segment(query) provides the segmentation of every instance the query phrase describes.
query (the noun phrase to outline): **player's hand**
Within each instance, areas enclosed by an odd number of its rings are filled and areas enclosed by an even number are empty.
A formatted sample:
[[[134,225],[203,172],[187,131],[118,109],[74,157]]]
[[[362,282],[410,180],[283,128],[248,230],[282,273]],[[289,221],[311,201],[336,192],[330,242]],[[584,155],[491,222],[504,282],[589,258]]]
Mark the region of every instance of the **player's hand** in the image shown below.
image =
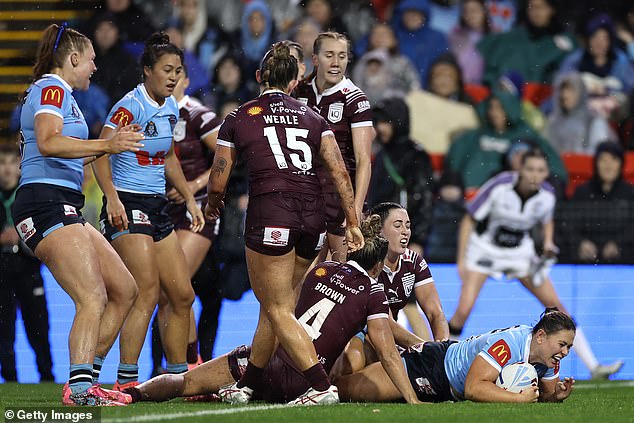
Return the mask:
[[[197,233],[202,231],[204,227],[205,223],[205,219],[203,213],[195,200],[193,195],[186,203],[187,210],[191,216],[192,222],[191,220],[190,230]]]
[[[107,199],[106,210],[109,224],[114,227],[119,231],[128,230],[128,220],[125,208],[117,195],[116,197]]]
[[[558,401],[562,401],[569,397],[572,392],[575,382],[574,378],[570,377],[566,377],[563,381],[558,382],[555,388],[555,399]]]
[[[126,151],[131,151],[136,152],[143,148],[144,144],[140,142],[145,138],[144,134],[140,132],[141,128],[139,124],[134,124],[123,126],[119,122],[114,132],[112,137],[108,140],[108,144],[106,149],[106,153],[111,154],[117,154]]]
[[[520,397],[520,402],[529,403],[533,403],[538,401],[539,395],[539,391],[538,387],[533,385],[523,390],[518,394]]]
[[[218,219],[220,215],[222,209],[225,205],[223,200],[218,201],[220,202],[214,202],[214,204],[212,204],[208,202],[206,206],[205,205],[205,210],[204,214],[206,219],[210,221],[212,221]]]
[[[356,251],[364,247],[364,238],[362,232],[358,226],[347,226],[345,236],[347,247],[348,253]]]

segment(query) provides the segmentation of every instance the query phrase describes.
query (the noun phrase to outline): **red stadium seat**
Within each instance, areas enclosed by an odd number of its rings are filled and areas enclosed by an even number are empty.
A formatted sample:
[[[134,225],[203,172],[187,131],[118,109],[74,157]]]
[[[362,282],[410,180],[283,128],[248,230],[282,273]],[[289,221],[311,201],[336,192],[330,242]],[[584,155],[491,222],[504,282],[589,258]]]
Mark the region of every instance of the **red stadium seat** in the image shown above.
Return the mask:
[[[441,174],[443,170],[444,166],[444,155],[440,153],[428,153],[434,173]]]
[[[593,156],[589,155],[569,153],[564,153],[561,157],[569,175],[568,185],[566,191],[567,197],[570,198],[574,193],[576,187],[582,184],[591,178],[593,173]]]
[[[634,184],[634,151],[629,151],[631,152],[626,152],[624,165],[623,172],[623,178],[629,182]]]
[[[487,98],[490,92],[488,88],[484,86],[476,84],[465,84],[464,89],[466,94],[472,98],[475,103],[479,103],[483,100]]]
[[[553,89],[551,85],[538,83],[534,82],[527,82],[524,86],[523,95],[523,99],[529,101],[535,105],[539,106],[547,99],[552,95]]]

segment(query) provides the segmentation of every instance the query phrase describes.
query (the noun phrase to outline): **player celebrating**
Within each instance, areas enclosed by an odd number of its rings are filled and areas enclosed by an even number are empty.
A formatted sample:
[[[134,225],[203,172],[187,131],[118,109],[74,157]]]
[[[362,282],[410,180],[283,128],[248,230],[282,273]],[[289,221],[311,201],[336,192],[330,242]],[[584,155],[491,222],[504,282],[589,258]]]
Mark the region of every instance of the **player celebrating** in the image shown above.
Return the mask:
[[[575,335],[575,324],[569,316],[555,309],[546,309],[538,323],[533,327],[523,325],[497,330],[471,337],[463,341],[425,342],[410,348],[402,354],[410,381],[420,401],[440,402],[452,400],[468,400],[480,402],[561,402],[571,394],[574,383],[572,378],[559,379],[559,362],[569,354]],[[342,377],[337,383],[341,397],[355,401],[383,402],[399,400],[400,396],[379,364],[374,363],[359,372]],[[504,367],[517,362],[529,363],[534,366],[539,379],[538,386],[532,386],[518,393],[511,392],[497,386],[495,382]]]
[[[184,177],[173,147],[173,127],[177,123],[178,107],[172,94],[182,70],[182,51],[169,42],[169,37],[163,33],[156,33],[146,43],[142,59],[144,81],[113,106],[101,134],[108,136],[116,125],[123,123],[137,123],[143,128],[147,140],[145,148],[135,153],[124,153],[101,158],[95,162],[95,174],[104,194],[104,202],[101,214],[102,231],[123,259],[133,276],[139,289],[139,295],[121,331],[120,344],[120,361],[115,389],[120,389],[138,383],[138,360],[151,316],[158,301],[159,287],[165,292],[169,302],[167,322],[164,334],[164,346],[168,362],[168,371],[176,373],[187,371],[186,350],[188,339],[190,310],[194,295],[191,285],[186,260],[166,211],[165,183],[167,178],[181,195],[192,218],[191,229],[198,233],[204,226],[203,215]]]
[[[556,201],[553,188],[546,181],[548,174],[547,158],[540,149],[532,149],[523,154],[519,172],[504,172],[486,182],[469,205],[460,227],[457,256],[457,264],[462,286],[458,307],[448,323],[453,336],[459,336],[483,285],[489,276],[500,277],[505,273],[509,277],[517,278],[545,307],[555,307],[567,313],[544,267],[534,265],[544,262],[537,257],[534,243],[528,232],[540,222],[543,226],[543,253],[545,257],[554,257],[558,250],[553,241],[554,228],[553,215]],[[618,371],[623,364],[620,360],[609,366],[599,365],[582,331],[578,327],[576,337],[577,353],[595,377],[605,377]]]
[[[16,193],[13,214],[16,229],[21,238],[51,271],[55,279],[73,300],[76,312],[69,335],[70,377],[63,391],[63,405],[116,405],[125,400],[120,394],[104,390],[92,384],[93,361],[95,354],[107,354],[137,294],[132,277],[112,248],[94,228],[86,223],[81,214],[84,198],[82,191],[84,159],[107,153],[134,152],[139,150],[143,136],[135,126],[118,127],[103,139],[87,140],[88,128],[85,119],[72,95],[73,88],[87,89],[92,74],[96,69],[94,62],[95,54],[89,38],[65,26],[52,24],[43,33],[38,49],[34,71],[34,82],[25,93],[21,115],[22,156],[20,185]]]
[[[363,238],[358,228],[351,183],[332,133],[324,119],[287,94],[297,85],[297,60],[291,55],[287,43],[279,42],[263,58],[259,71],[260,79],[266,88],[259,98],[245,104],[227,116],[221,128],[208,186],[209,201],[205,214],[210,218],[218,217],[231,169],[238,154],[245,162],[249,176],[249,202],[246,215],[245,232],[247,265],[252,288],[260,304],[260,316],[247,369],[238,383],[220,392],[225,401],[244,403],[248,401],[274,351],[276,337],[313,388],[308,394],[330,402],[336,399],[336,390],[331,385],[309,337],[293,314],[297,297],[292,292],[320,249],[324,236],[324,219],[320,183],[314,168],[314,159],[320,158],[335,181],[347,219],[347,241],[351,250],[363,247]]]
[[[326,262],[311,270],[304,281],[295,314],[310,336],[326,371],[330,371],[333,364],[350,338],[367,324],[368,330],[373,340],[389,381],[410,404],[418,402],[396,350],[388,322],[388,308],[385,295],[374,278],[381,272],[388,242],[379,235],[381,225],[379,216],[374,215],[364,221],[362,231],[365,238],[365,247],[350,254],[348,263]],[[162,401],[181,396],[190,396],[214,393],[220,387],[239,379],[244,369],[243,363],[249,355],[249,347],[242,346],[223,356],[217,358],[191,370],[183,375],[163,375],[126,391],[131,394],[135,401]],[[261,388],[255,391],[254,397],[273,402],[288,402],[310,389],[310,385],[289,356],[282,348],[278,348],[265,370]],[[320,403],[320,399],[301,395],[302,400],[292,402],[297,405],[311,405]]]
[[[325,118],[333,130],[355,190],[354,206],[357,216],[361,216],[370,180],[371,170],[371,147],[375,134],[372,122],[372,115],[369,101],[363,92],[344,76],[349,60],[349,41],[344,35],[334,32],[326,32],[318,35],[314,43],[313,58],[314,72],[297,87],[296,97]],[[324,172],[319,172],[325,204],[328,239],[328,244],[333,260],[344,261],[346,257],[346,247],[343,239],[345,214],[340,208],[334,181]]]

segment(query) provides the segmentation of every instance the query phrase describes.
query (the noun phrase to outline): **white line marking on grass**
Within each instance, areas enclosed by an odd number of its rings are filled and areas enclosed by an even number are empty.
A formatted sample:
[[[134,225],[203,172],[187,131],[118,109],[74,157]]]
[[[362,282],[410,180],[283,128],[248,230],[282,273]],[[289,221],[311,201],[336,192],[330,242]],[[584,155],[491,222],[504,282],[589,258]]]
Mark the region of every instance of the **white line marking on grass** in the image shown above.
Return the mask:
[[[592,389],[613,388],[630,387],[634,387],[634,381],[612,381],[608,383],[601,383],[587,384],[575,385],[573,389]]]
[[[252,406],[230,408],[209,410],[204,410],[193,412],[183,412],[167,414],[149,414],[137,416],[131,416],[119,418],[103,418],[101,423],[116,423],[139,422],[149,422],[156,421],[171,420],[189,417],[195,417],[211,415],[217,415],[232,414],[255,411],[263,411],[289,407],[285,404],[274,404],[270,405]]]

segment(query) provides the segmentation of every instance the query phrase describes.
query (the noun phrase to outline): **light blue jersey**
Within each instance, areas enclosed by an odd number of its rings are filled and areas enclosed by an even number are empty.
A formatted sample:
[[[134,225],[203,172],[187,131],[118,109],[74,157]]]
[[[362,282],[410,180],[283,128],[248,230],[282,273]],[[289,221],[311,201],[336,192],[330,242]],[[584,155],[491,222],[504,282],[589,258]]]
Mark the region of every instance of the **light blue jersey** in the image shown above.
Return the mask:
[[[43,183],[61,186],[81,191],[83,179],[83,158],[67,159],[51,157],[45,157],[41,154],[36,141],[34,124],[36,115],[47,113],[56,116],[63,120],[62,135],[85,140],[88,136],[88,129],[85,119],[72,94],[72,87],[58,75],[52,74],[45,74],[28,89],[23,105],[20,118],[22,143],[21,148],[22,157],[20,186],[32,183]]]
[[[104,125],[114,129],[121,120],[123,126],[135,123],[140,125],[145,136],[143,149],[137,152],[124,152],[110,156],[113,182],[117,190],[135,193],[152,194],[165,194],[165,158],[172,144],[173,132],[179,113],[177,103],[173,96],[166,98],[164,103],[160,105],[150,97],[143,83],[127,94],[113,106]]]
[[[473,360],[478,356],[482,357],[499,372],[507,365],[519,362],[528,362],[532,335],[532,326],[520,325],[509,328],[494,330],[487,333],[475,336],[451,345],[447,351],[444,362],[445,371],[451,386],[463,397],[466,377]],[[549,368],[541,364],[533,364],[540,379],[550,380],[559,377],[559,368]]]

